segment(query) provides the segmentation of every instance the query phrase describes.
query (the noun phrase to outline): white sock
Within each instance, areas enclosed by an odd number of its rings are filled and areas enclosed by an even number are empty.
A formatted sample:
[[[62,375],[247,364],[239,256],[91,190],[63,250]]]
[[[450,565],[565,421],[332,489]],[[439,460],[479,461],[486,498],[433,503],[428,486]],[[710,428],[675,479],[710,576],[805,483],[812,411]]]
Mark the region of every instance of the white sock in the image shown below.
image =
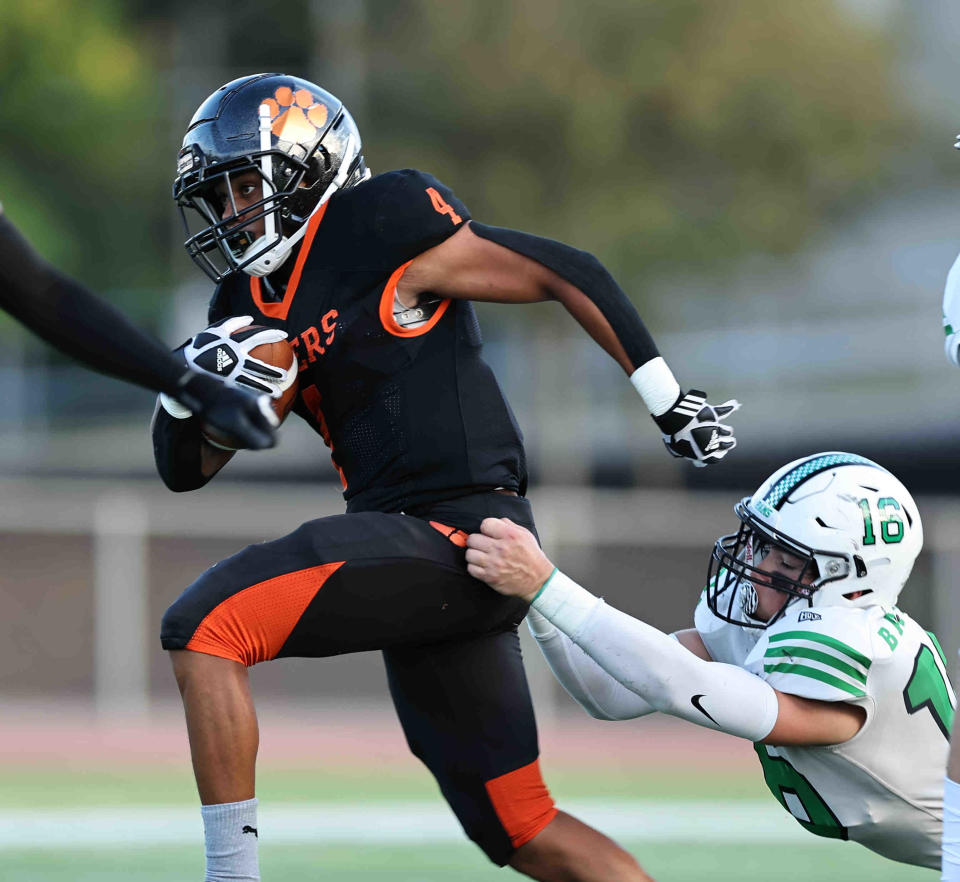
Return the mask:
[[[206,868],[205,882],[259,882],[257,815],[257,798],[244,801],[200,806],[204,825]]]

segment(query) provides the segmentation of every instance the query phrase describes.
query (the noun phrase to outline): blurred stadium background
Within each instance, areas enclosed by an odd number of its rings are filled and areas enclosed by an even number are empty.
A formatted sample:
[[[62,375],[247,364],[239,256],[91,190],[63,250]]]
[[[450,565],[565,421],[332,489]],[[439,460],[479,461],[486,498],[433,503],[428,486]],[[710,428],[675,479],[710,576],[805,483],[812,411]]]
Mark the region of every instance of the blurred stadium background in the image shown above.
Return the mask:
[[[301,0],[198,4],[177,0],[35,0],[0,6],[0,201],[44,253],[175,345],[203,324],[209,288],[184,253],[169,191],[179,139],[195,106],[221,82],[260,69],[301,73],[343,98],[357,119],[373,171],[412,165],[431,171],[455,189],[478,219],[549,235],[595,252],[629,291],[682,382],[744,402],[736,421],[741,446],[727,464],[701,473],[670,460],[618,368],[555,306],[481,309],[488,353],[526,432],[541,537],[563,567],[626,609],[667,630],[688,624],[714,538],[732,527],[731,505],[783,461],[818,449],[853,449],[895,470],[918,497],[928,539],[901,606],[939,635],[948,654],[960,647],[960,611],[952,577],[958,566],[957,379],[942,356],[938,308],[946,272],[955,255],[960,158],[949,149],[960,119],[955,90],[960,9],[948,0],[808,0],[794,5],[743,0],[521,0]],[[189,496],[170,495],[155,478],[147,430],[152,395],[78,369],[0,315],[0,831],[0,878],[15,880],[200,878],[201,834],[174,685],[155,635],[162,610],[203,568],[247,543],[282,534],[306,519],[343,510],[335,475],[317,438],[291,422],[276,452],[242,455],[210,487]],[[263,708],[261,779],[264,878],[489,879],[495,871],[458,834],[427,777],[407,754],[388,706],[379,657],[374,654],[312,662],[288,661],[253,671]],[[626,843],[660,879],[778,879],[920,879],[932,874],[886,864],[863,850],[806,836],[765,794],[750,746],[661,721],[605,725],[585,718],[553,683],[534,650],[527,653],[542,731],[545,769],[556,795]]]

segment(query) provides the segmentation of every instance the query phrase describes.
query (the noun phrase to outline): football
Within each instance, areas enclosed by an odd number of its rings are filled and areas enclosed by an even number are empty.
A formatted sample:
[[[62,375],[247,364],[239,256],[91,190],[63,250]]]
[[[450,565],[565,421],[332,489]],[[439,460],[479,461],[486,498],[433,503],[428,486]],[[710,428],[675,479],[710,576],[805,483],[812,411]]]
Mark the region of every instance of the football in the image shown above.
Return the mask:
[[[262,344],[250,350],[250,356],[271,365],[287,370],[294,365],[295,353],[290,343],[285,340]],[[286,419],[296,399],[298,391],[298,381],[295,377],[293,382],[279,397],[272,400],[273,409],[281,423]],[[219,446],[229,448],[229,440],[222,437],[211,427],[204,427],[203,431],[204,437]],[[250,325],[239,329],[237,333],[243,332],[245,336],[256,330],[266,330],[265,326]]]

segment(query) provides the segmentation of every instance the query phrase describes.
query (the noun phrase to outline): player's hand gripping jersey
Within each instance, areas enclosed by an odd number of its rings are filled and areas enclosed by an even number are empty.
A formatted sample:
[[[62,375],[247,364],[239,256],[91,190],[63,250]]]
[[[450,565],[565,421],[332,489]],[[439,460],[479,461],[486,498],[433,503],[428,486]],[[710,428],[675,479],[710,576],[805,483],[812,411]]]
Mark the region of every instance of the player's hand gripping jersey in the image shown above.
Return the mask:
[[[781,804],[807,829],[819,835],[856,841],[891,859],[939,868],[943,776],[955,701],[937,640],[897,608],[844,609],[836,606],[792,610],[766,631],[752,633],[715,617],[703,599],[696,610],[695,624],[714,660],[744,667],[781,692],[822,701],[844,701],[862,706],[868,715],[859,733],[845,743],[832,746],[756,746],[767,785]]]

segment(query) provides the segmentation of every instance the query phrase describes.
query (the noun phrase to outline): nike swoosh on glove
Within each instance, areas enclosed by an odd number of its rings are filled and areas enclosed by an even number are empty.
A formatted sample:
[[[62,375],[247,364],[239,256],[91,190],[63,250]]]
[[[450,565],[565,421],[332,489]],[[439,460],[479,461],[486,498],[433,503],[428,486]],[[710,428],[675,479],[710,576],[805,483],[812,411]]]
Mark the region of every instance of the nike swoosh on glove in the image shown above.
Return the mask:
[[[741,407],[734,398],[719,405],[710,405],[706,400],[706,394],[698,390],[691,390],[680,396],[670,409],[663,414],[653,417],[661,431],[666,449],[674,456],[691,460],[696,467],[703,467],[720,461],[737,444],[733,428],[720,422]]]

